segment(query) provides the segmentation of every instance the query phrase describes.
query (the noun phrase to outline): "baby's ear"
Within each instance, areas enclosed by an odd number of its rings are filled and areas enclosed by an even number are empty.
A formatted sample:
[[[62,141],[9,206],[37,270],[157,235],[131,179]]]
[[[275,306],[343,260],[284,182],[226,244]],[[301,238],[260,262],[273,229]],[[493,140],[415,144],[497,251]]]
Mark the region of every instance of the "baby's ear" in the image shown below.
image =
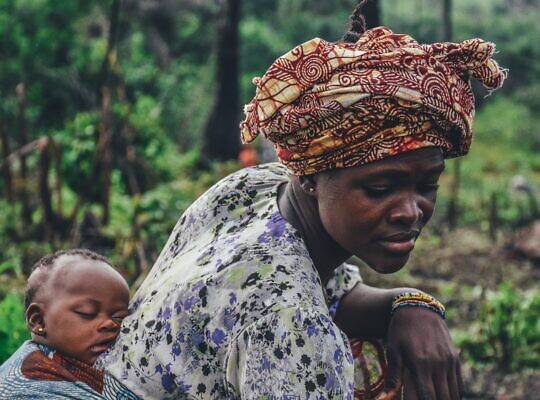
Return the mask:
[[[44,315],[44,309],[40,304],[36,303],[31,303],[28,307],[25,314],[26,318],[26,322],[27,326],[32,333],[32,334],[40,336],[45,336],[46,332],[45,330]]]

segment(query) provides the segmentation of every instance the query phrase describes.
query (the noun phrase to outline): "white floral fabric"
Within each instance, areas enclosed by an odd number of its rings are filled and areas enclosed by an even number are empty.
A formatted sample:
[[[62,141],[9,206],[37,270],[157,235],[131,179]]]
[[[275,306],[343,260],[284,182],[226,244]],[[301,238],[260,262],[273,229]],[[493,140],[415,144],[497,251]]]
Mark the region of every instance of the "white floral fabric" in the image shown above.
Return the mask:
[[[122,331],[114,347],[100,359],[100,366],[144,399],[353,399],[353,361],[347,337],[332,321],[340,298],[361,280],[357,268],[343,263],[336,271],[324,289],[301,236],[280,214],[277,204],[277,188],[288,179],[285,167],[274,163],[241,170],[225,178],[202,195],[181,217],[153,268],[132,300],[130,316],[124,320]]]

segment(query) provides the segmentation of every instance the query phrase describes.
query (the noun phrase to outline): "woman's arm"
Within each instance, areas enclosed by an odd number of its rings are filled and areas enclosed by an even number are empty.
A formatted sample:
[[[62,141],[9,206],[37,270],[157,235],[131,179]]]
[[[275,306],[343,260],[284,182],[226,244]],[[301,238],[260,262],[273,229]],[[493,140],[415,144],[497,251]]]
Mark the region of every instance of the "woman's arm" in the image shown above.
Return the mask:
[[[393,298],[400,293],[413,290],[408,288],[380,289],[358,283],[353,290],[343,297],[337,311],[335,322],[349,337],[371,337],[387,338],[388,373],[384,390],[388,395],[379,399],[392,399],[403,383],[409,395],[408,399],[459,399],[463,390],[458,354],[452,342],[444,319],[436,313],[424,308],[414,307],[405,307],[398,309],[392,317],[391,310]]]
[[[342,297],[337,312],[335,320],[336,324],[350,337],[367,338],[383,338],[387,336],[388,328],[390,320],[390,315],[393,298],[398,294],[416,289],[404,288],[386,289],[374,288],[359,282],[355,286],[351,291]]]

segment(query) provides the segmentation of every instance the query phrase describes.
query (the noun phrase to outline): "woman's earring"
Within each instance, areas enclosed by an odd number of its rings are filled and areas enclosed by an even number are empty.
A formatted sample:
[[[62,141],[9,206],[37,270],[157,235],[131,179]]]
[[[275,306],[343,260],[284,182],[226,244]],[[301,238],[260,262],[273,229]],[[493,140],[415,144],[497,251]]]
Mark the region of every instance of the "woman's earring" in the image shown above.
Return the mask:
[[[46,335],[45,334],[45,332],[44,328],[40,327],[37,330],[37,335],[42,336]]]
[[[315,192],[315,188],[313,187],[309,187],[308,191],[312,193]]]

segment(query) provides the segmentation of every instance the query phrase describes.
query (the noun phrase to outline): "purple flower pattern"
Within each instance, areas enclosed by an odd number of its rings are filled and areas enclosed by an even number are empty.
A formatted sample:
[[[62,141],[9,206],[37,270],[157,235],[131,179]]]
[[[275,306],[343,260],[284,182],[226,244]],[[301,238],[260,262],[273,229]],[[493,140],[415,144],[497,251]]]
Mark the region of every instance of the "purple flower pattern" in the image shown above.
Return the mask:
[[[347,338],[332,321],[340,300],[360,279],[357,269],[345,264],[338,268],[324,289],[301,236],[281,215],[277,206],[277,187],[288,179],[285,168],[278,164],[269,164],[239,171],[227,177],[206,192],[181,217],[154,266],[132,300],[132,314],[124,320],[122,331],[116,343],[100,361],[100,366],[144,399],[341,399],[353,398],[353,362]]]

